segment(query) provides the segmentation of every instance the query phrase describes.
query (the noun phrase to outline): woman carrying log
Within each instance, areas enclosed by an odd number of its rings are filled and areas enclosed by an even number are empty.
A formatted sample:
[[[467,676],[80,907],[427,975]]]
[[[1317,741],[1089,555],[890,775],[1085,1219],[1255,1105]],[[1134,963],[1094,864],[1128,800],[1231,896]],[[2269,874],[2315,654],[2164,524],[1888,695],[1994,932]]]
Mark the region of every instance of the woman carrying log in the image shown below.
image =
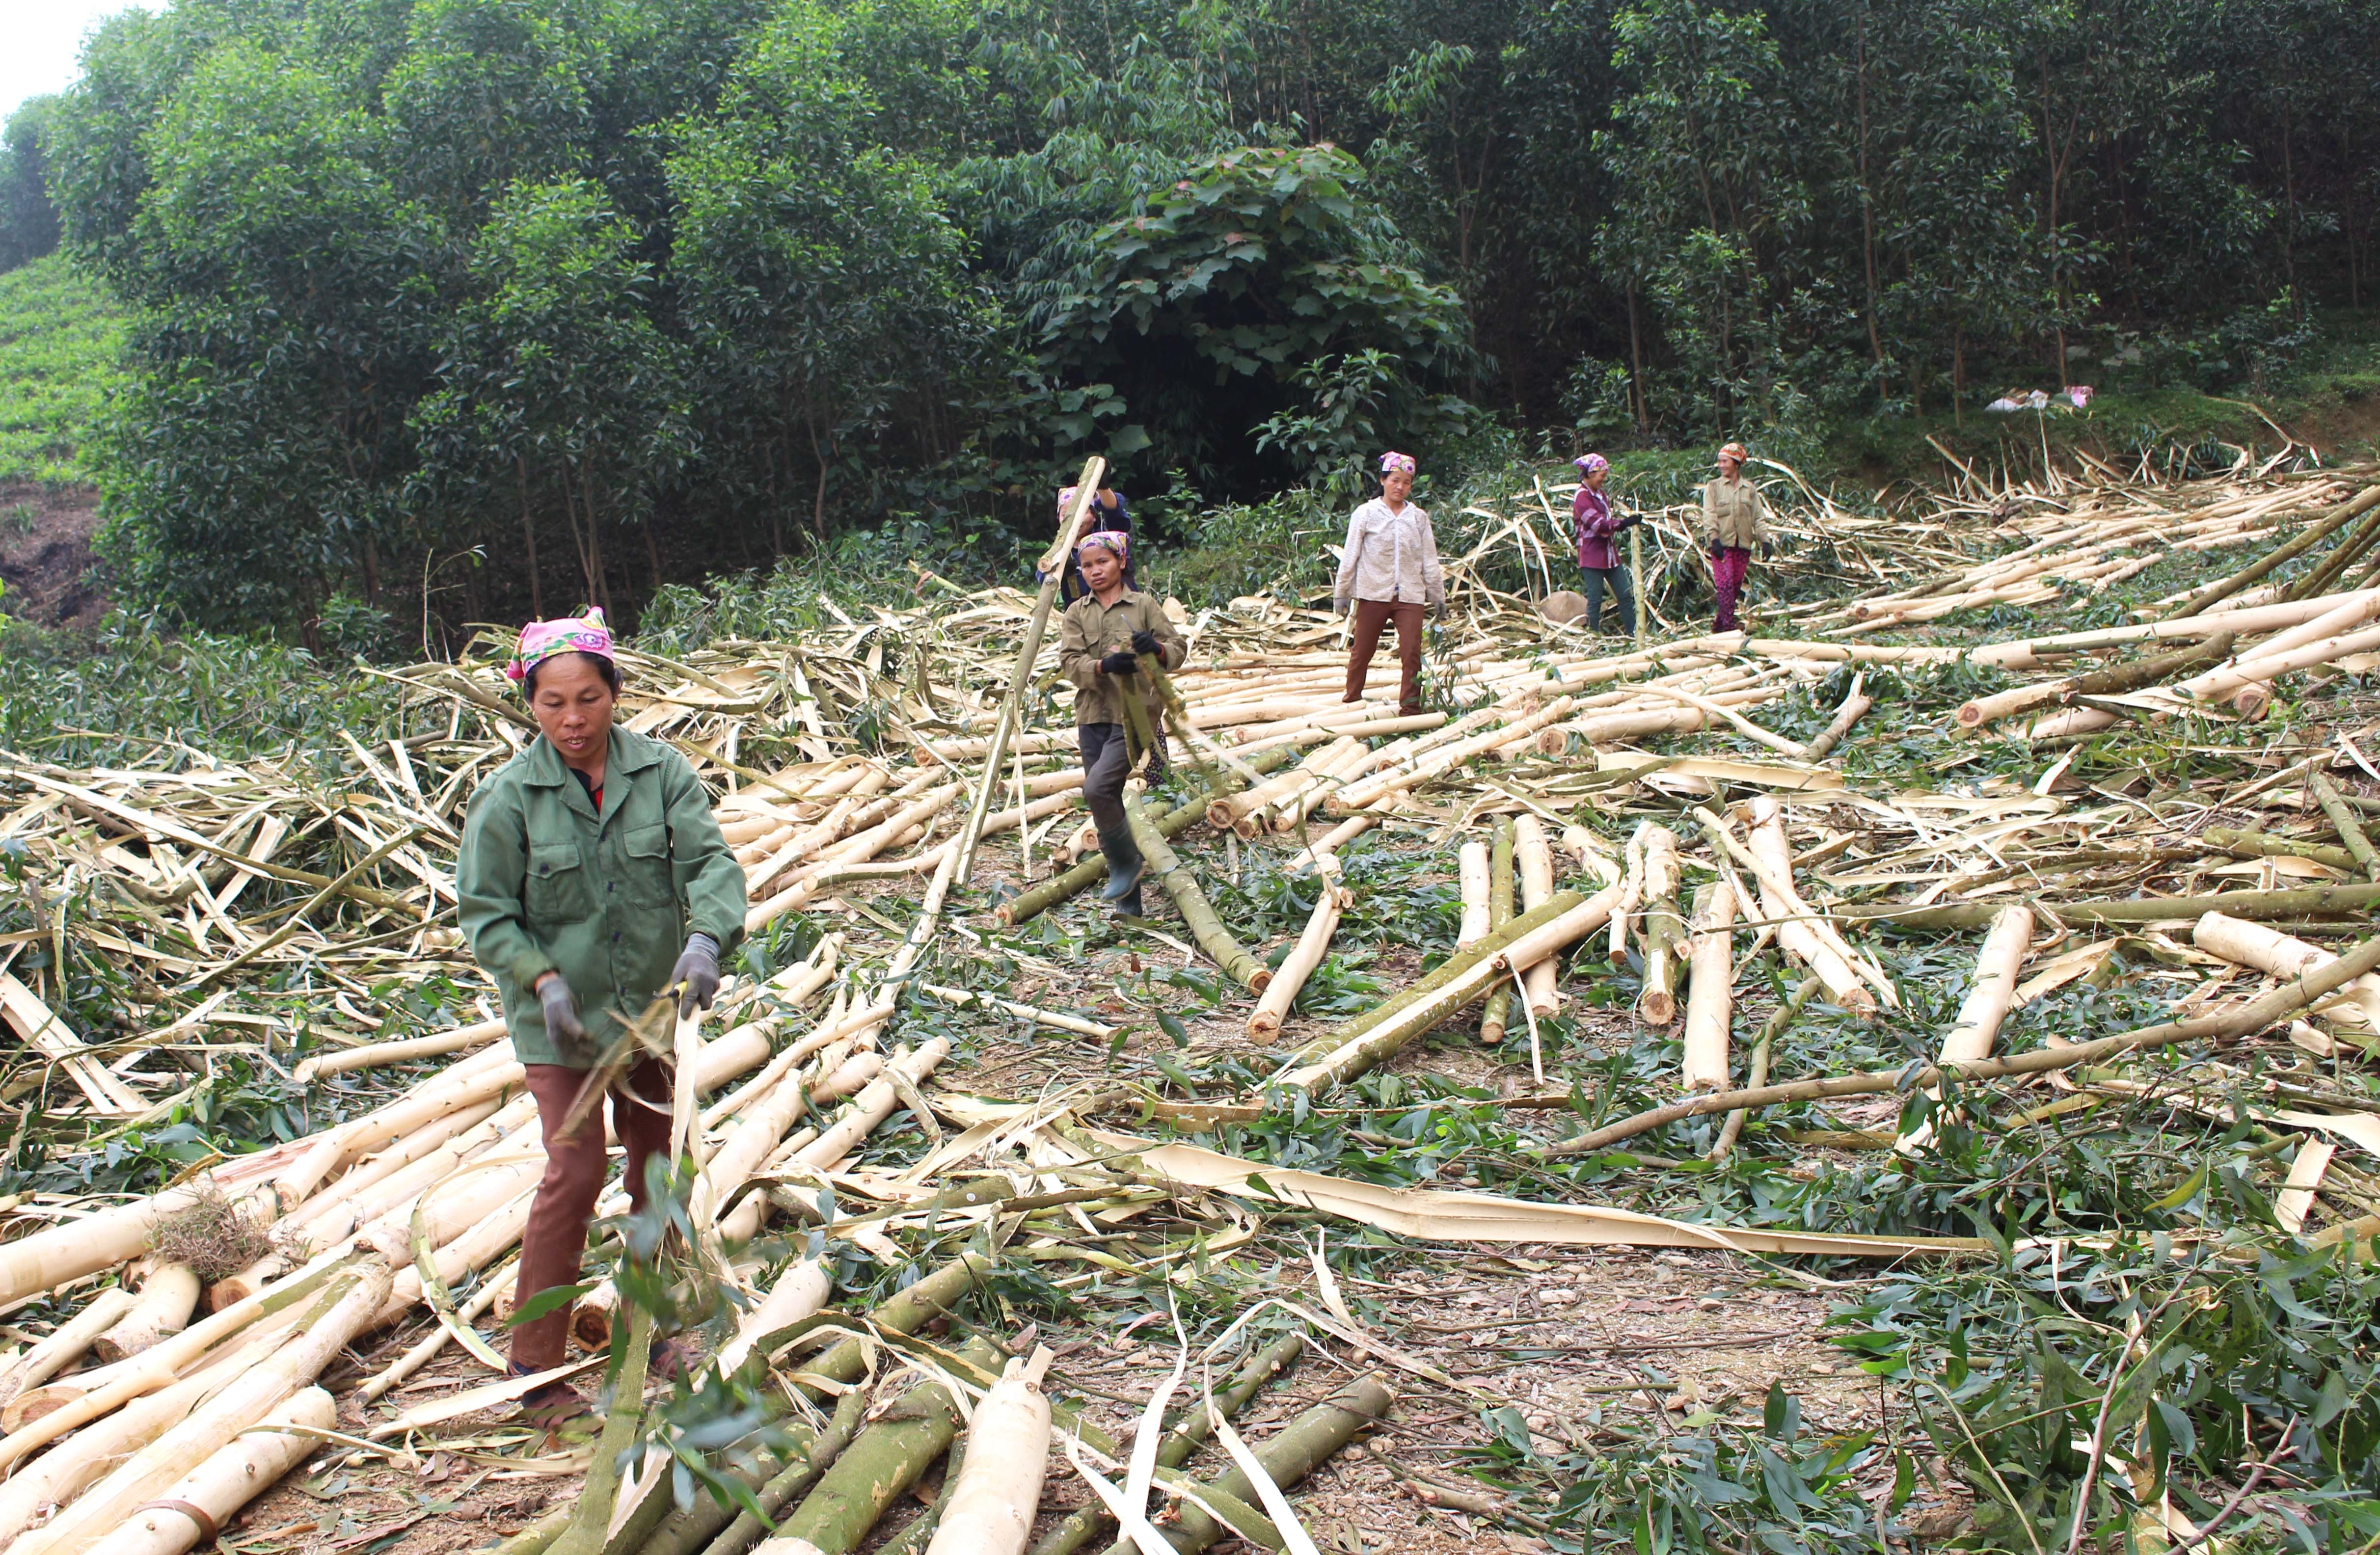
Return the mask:
[[[1702,487],[1703,526],[1717,598],[1715,631],[1738,630],[1737,603],[1755,547],[1766,561],[1771,550],[1766,525],[1768,515],[1759,491],[1741,474],[1749,454],[1742,443],[1730,442],[1719,450],[1717,461],[1718,476]]]
[[[1573,535],[1578,564],[1584,574],[1588,631],[1600,635],[1603,594],[1607,586],[1612,590],[1619,621],[1618,635],[1633,635],[1635,613],[1630,574],[1613,551],[1617,535],[1639,520],[1617,515],[1604,488],[1609,480],[1610,466],[1602,455],[1591,453],[1574,461],[1582,473],[1581,485],[1572,504]]]
[[[1443,579],[1428,513],[1408,501],[1418,467],[1412,456],[1391,451],[1380,458],[1382,495],[1357,507],[1352,516],[1334,589],[1336,613],[1343,616],[1354,609],[1353,634],[1344,702],[1362,700],[1371,661],[1385,626],[1394,622],[1401,672],[1400,713],[1408,716],[1421,713],[1420,677],[1425,605],[1433,615],[1443,617],[1445,603]]]
[[[1090,592],[1069,607],[1062,622],[1061,670],[1077,689],[1075,704],[1078,742],[1085,771],[1084,801],[1092,818],[1110,877],[1100,894],[1123,915],[1140,917],[1141,854],[1133,840],[1122,798],[1131,764],[1123,698],[1141,697],[1150,730],[1161,729],[1161,712],[1154,688],[1138,683],[1141,654],[1155,654],[1161,669],[1178,669],[1186,657],[1187,648],[1157,600],[1132,588],[1126,578],[1129,538],[1117,530],[1088,533],[1076,546],[1075,560]],[[1162,768],[1162,747],[1151,752],[1153,776]]]
[[[516,1056],[537,1103],[547,1161],[525,1233],[516,1283],[517,1300],[577,1282],[588,1224],[606,1172],[606,1146],[599,1108],[564,1130],[590,1073],[663,990],[676,990],[681,1018],[709,1006],[720,982],[719,957],[743,938],[746,880],[711,814],[710,799],[686,761],[670,747],[613,724],[620,681],[612,636],[599,609],[578,616],[527,626],[505,674],[522,686],[540,735],[478,789],[470,804],[456,869],[460,923],[481,966],[497,983]],[[645,1207],[647,1160],[669,1148],[673,1075],[658,1058],[637,1059],[612,1087],[610,1102],[632,1205]],[[521,1377],[562,1364],[571,1314],[567,1304],[515,1330],[512,1373]],[[531,1418],[554,1425],[587,1407],[573,1389],[555,1381],[523,1399]],[[665,1345],[655,1362],[666,1373],[674,1357]]]
[[[1114,488],[1103,486],[1097,489],[1085,522],[1084,533],[1114,532],[1125,535],[1128,546],[1134,528],[1123,499]],[[1061,600],[1069,606],[1090,592],[1075,558],[1069,556],[1061,585]],[[1057,518],[1062,527],[1072,510],[1078,488],[1071,485],[1060,490],[1057,500]],[[1134,567],[1128,561],[1123,571],[1126,588],[1137,588]],[[1043,576],[1037,570],[1036,582],[1043,581]]]

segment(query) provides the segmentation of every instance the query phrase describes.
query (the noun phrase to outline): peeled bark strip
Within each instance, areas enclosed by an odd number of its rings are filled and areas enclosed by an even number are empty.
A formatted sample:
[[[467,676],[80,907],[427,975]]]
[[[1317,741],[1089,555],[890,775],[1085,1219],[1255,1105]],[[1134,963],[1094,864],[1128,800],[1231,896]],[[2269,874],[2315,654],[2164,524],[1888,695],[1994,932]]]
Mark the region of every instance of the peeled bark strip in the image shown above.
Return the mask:
[[[2029,906],[2013,905],[2001,908],[1978,953],[1973,974],[1953,1026],[1943,1039],[1939,1062],[1943,1065],[1970,1063],[1988,1057],[2011,1002],[2019,972],[2029,951],[2035,917]],[[1930,1124],[1902,1135],[1896,1147],[1905,1151],[1921,1146],[1933,1136]],[[1929,1092],[1939,1100],[1939,1088]]]
[[[1733,889],[1722,882],[1699,888],[1696,894],[1694,926],[1690,951],[1692,973],[1683,1039],[1682,1083],[1688,1090],[1724,1088],[1730,1076],[1729,1043],[1732,1003],[1732,933],[1736,907]]]
[[[1514,831],[1510,818],[1498,819],[1491,844],[1488,886],[1488,932],[1506,927],[1516,915],[1513,905],[1514,871]],[[1485,1045],[1500,1045],[1507,1028],[1511,996],[1510,987],[1500,984],[1489,996],[1480,1022],[1479,1039]]]
[[[200,1543],[212,1543],[219,1527],[312,1452],[320,1441],[309,1434],[254,1432],[245,1434],[219,1449],[201,1464],[93,1547],[91,1555],[182,1555]],[[328,1430],[335,1422],[335,1407],[330,1394],[319,1387],[308,1387],[271,1414],[265,1423]]]
[[[1010,1359],[999,1382],[976,1405],[968,1430],[964,1462],[938,1509],[941,1522],[927,1555],[1020,1555],[1036,1519],[1050,1442],[1050,1405],[1038,1386],[1051,1358],[1047,1348],[1038,1348],[1030,1358]]]
[[[1955,1066],[1956,1077],[1968,1082],[2053,1072],[2143,1049],[2199,1040],[2222,1040],[2260,1032],[2380,967],[2380,936],[2362,942],[2350,954],[2244,1006],[2172,1023],[2165,1023],[2088,1042]],[[1815,1079],[1715,1094],[1642,1112],[1543,1149],[1550,1157],[1588,1153],[1692,1116],[1841,1096],[1895,1092],[1908,1085],[1938,1086],[1946,1077],[1944,1066],[1935,1065],[1911,1075],[1906,1069]]]
[[[1304,1349],[1304,1336],[1293,1332],[1281,1336],[1241,1368],[1214,1396],[1216,1410],[1227,1418],[1236,1418],[1267,1380],[1293,1364]],[[1066,1518],[1033,1546],[1028,1555],[1072,1555],[1089,1541],[1111,1531],[1116,1524],[1102,1503],[1093,1501]],[[1201,1400],[1175,1412],[1158,1448],[1156,1462],[1160,1468],[1178,1468],[1212,1433],[1211,1420]]]
[[[1123,803],[1134,838],[1152,872],[1172,897],[1194,938],[1226,974],[1252,991],[1262,992],[1271,979],[1271,971],[1259,963],[1226,931],[1190,872],[1184,868],[1136,796],[1126,795]]]
[[[1246,1031],[1252,1039],[1268,1043],[1274,1040],[1304,984],[1325,957],[1342,910],[1343,893],[1335,881],[1338,861],[1327,854],[1319,856],[1317,873],[1318,899],[1299,941],[1269,984],[1248,1023]]]
[[[1640,1020],[1648,1026],[1666,1027],[1676,1019],[1675,988],[1677,959],[1683,947],[1684,934],[1675,896],[1681,880],[1677,837],[1664,827],[1655,826],[1646,829],[1644,895],[1647,905],[1642,920],[1643,977],[1637,1012]]]
[[[1285,1490],[1297,1484],[1353,1440],[1363,1427],[1383,1417],[1393,1402],[1393,1394],[1379,1375],[1372,1372],[1354,1379],[1323,1403],[1300,1415],[1269,1440],[1253,1449],[1256,1459],[1276,1486]],[[1207,1550],[1225,1537],[1227,1531],[1204,1511],[1185,1500],[1181,1505],[1181,1521],[1167,1537],[1183,1555]],[[1222,1494],[1249,1504],[1257,1500],[1255,1488],[1244,1472],[1236,1468],[1213,1483]]]

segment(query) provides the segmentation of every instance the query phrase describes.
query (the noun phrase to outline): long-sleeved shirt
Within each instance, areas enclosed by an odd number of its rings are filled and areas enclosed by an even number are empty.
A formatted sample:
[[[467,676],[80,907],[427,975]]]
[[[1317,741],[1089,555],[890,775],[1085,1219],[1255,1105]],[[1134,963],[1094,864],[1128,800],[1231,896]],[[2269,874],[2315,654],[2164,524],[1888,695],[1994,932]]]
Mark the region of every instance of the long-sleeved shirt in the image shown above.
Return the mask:
[[[1573,532],[1578,564],[1582,568],[1607,569],[1616,565],[1611,541],[1624,521],[1612,507],[1608,494],[1582,485],[1573,501]]]
[[[1186,658],[1187,647],[1155,597],[1128,588],[1111,605],[1102,605],[1096,595],[1087,595],[1068,607],[1062,621],[1060,649],[1062,672],[1077,689],[1075,705],[1077,726],[1124,723],[1126,715],[1121,699],[1126,678],[1101,674],[1099,661],[1116,651],[1131,651],[1134,632],[1151,631],[1160,644],[1159,661],[1168,671],[1178,669]],[[1155,727],[1156,702],[1154,686],[1138,686]]]
[[[1410,502],[1392,513],[1384,500],[1375,498],[1357,507],[1352,516],[1334,589],[1336,608],[1344,613],[1354,600],[1427,604],[1434,611],[1444,601],[1443,579],[1428,513]]]
[[[1752,482],[1740,477],[1732,479],[1715,478],[1702,487],[1705,540],[1710,546],[1748,550],[1767,541],[1767,509],[1759,492]]]

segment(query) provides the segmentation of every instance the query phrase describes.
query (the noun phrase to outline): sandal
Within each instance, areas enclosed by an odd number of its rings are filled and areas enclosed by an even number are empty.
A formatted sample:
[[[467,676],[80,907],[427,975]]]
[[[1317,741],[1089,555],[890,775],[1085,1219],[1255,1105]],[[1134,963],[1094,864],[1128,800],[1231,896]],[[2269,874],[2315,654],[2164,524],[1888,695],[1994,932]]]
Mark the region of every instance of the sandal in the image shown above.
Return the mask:
[[[570,1426],[593,1415],[592,1407],[583,1396],[566,1383],[557,1381],[540,1385],[518,1400],[518,1413],[528,1423],[550,1434],[559,1434]]]

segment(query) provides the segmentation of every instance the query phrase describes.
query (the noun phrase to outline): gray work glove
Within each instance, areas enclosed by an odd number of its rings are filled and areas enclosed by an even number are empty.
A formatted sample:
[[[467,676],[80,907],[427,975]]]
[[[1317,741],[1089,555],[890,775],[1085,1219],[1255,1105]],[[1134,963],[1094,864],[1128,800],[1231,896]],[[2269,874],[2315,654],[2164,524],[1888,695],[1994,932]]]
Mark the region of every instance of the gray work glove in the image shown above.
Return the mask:
[[[673,986],[682,985],[678,1009],[680,1019],[690,1018],[698,1009],[710,1009],[721,980],[717,942],[705,933],[691,933],[670,976]]]
[[[558,972],[542,979],[537,989],[547,1030],[552,1037],[581,1042],[587,1041],[588,1034],[577,1014],[574,995],[565,978]]]

